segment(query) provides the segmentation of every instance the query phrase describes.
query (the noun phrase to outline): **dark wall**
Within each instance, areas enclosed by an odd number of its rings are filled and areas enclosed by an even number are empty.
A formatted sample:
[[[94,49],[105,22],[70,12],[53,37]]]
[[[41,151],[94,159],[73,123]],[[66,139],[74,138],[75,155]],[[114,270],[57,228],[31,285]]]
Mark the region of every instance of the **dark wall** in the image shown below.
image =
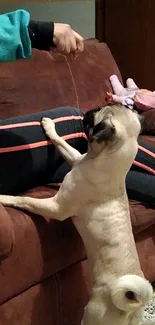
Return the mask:
[[[96,37],[101,41],[105,41],[109,46],[119,66],[124,80],[128,77],[133,77],[139,86],[139,87],[146,88],[153,90],[155,89],[155,0],[96,0],[96,22],[99,21],[96,25]]]

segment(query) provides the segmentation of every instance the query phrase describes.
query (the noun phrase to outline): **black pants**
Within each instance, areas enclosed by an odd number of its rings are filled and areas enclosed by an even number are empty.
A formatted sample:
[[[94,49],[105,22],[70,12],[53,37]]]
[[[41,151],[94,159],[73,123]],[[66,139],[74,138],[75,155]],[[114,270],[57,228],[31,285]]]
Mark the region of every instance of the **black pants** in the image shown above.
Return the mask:
[[[87,152],[87,142],[82,122],[84,114],[76,108],[68,107],[64,107],[46,111],[40,113],[23,116],[0,121],[0,194],[16,194],[27,190],[33,187],[44,184],[51,183],[61,182],[66,174],[70,169],[69,165],[67,164],[56,149],[46,137],[44,132],[40,124],[42,117],[47,116],[55,120],[56,124],[56,129],[59,135],[64,137],[70,144],[82,153]],[[155,204],[155,176],[150,172],[155,170],[155,160],[148,152],[155,152],[155,148],[144,143],[139,143],[143,150],[139,149],[137,154],[136,161],[132,166],[126,178],[127,191],[129,198],[149,203],[150,204]]]
[[[126,180],[126,184],[128,196],[131,199],[143,202],[148,203],[155,207],[155,174],[152,173],[155,172],[155,159],[151,153],[155,153],[155,147],[153,146],[140,141],[139,143],[139,147],[137,155],[135,161],[127,175]],[[138,163],[138,166],[135,164]],[[146,153],[145,151],[146,148]]]

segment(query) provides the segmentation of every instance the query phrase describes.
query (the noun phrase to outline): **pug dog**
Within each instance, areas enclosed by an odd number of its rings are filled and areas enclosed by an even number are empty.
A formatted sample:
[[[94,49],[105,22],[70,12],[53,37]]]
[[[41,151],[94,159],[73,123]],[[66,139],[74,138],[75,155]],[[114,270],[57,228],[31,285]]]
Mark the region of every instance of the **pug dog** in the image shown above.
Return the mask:
[[[141,119],[138,114],[120,105],[110,105],[112,106],[101,107],[86,113],[84,119],[84,124],[88,140],[88,152],[82,156],[77,150],[73,148],[62,138],[56,133],[55,126],[52,120],[48,118],[43,118],[42,125],[47,135],[60,152],[64,158],[72,167],[71,171],[67,174],[62,183],[59,190],[55,196],[50,198],[38,199],[29,197],[11,196],[6,196],[0,195],[0,202],[6,206],[11,206],[24,209],[49,219],[55,219],[62,221],[69,217],[73,216],[72,220],[83,240],[86,249],[92,287],[90,299],[84,311],[82,325],[139,325],[142,319],[145,304],[152,298],[152,286],[144,277],[140,265],[133,236],[130,218],[128,200],[126,192],[125,181],[126,175],[132,164],[136,155],[138,148],[137,139],[141,129]]]

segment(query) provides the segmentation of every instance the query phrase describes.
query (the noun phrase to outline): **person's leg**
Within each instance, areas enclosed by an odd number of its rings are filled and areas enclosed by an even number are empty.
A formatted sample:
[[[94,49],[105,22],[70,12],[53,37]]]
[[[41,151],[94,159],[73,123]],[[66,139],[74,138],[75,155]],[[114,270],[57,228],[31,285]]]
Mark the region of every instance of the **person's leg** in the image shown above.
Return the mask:
[[[136,200],[141,202],[148,203],[155,207],[155,156],[154,158],[155,152],[155,147],[151,145],[145,143],[141,141],[140,143],[139,141],[139,147],[137,155],[135,161],[127,175],[126,180],[127,193],[130,200],[131,199]]]
[[[40,112],[40,113],[28,115],[20,117],[12,118],[5,120],[0,120],[0,194],[15,194],[31,188],[35,186],[57,181],[54,175],[61,165],[65,166],[61,171],[61,177],[65,177],[67,167],[66,166],[63,159],[55,148],[46,136],[44,131],[40,123],[43,117],[49,117],[55,121],[56,129],[59,135],[63,137],[74,147],[82,153],[87,150],[87,139],[86,141],[83,125],[83,113],[78,109],[70,107],[65,107],[52,110]],[[62,180],[59,176],[59,181],[63,181]]]
[[[138,150],[137,155],[131,169],[134,170],[155,175],[155,146],[148,144],[143,141],[139,141],[138,144]]]
[[[139,172],[140,171],[130,170],[127,175],[126,180],[126,185],[128,197],[130,199],[139,201],[145,203],[147,203],[151,205],[155,208],[155,176],[151,174]]]

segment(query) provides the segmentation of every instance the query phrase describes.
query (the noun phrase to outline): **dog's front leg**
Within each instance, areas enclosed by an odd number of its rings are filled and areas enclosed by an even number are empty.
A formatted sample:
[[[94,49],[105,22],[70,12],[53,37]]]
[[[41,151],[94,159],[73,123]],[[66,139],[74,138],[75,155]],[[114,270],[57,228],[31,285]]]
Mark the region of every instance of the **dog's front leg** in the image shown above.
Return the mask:
[[[77,150],[72,147],[62,138],[58,135],[55,129],[55,125],[53,121],[49,118],[46,118],[46,117],[42,119],[42,122],[41,122],[46,134],[52,142],[57,148],[65,160],[72,166],[73,166],[76,161],[81,157],[81,154]]]
[[[44,217],[48,219],[54,219],[62,221],[71,216],[72,216],[72,208],[70,203],[70,205],[66,202],[62,200],[61,199],[61,204],[59,204],[59,200],[57,199],[57,195],[51,198],[40,199],[36,198],[27,197],[0,195],[0,202],[5,206],[9,206],[23,209],[39,215]]]

